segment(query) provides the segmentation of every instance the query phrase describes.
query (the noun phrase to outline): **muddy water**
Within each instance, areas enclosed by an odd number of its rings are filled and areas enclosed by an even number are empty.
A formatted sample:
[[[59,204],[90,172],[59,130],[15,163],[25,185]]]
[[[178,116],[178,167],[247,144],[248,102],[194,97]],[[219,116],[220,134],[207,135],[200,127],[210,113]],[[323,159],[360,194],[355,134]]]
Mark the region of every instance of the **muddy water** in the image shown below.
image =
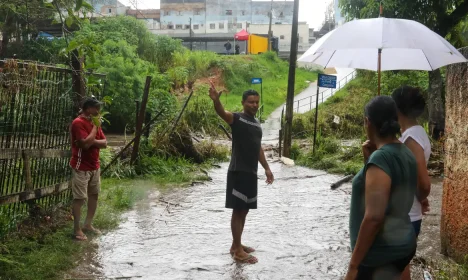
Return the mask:
[[[94,270],[93,276],[107,278],[128,277],[132,279],[315,279],[339,279],[345,272],[349,258],[348,238],[349,186],[345,186],[336,191],[330,191],[330,184],[339,177],[299,167],[287,167],[278,163],[274,163],[270,165],[278,180],[271,186],[265,186],[263,174],[260,174],[259,195],[259,209],[251,212],[248,217],[243,242],[257,249],[256,256],[260,259],[257,265],[239,265],[234,262],[229,254],[231,239],[229,222],[231,213],[224,208],[225,188],[227,164],[211,172],[213,181],[206,184],[175,190],[163,195],[151,195],[147,201],[125,215],[126,221],[116,230],[101,237],[97,243],[98,247],[94,262],[99,264]]]

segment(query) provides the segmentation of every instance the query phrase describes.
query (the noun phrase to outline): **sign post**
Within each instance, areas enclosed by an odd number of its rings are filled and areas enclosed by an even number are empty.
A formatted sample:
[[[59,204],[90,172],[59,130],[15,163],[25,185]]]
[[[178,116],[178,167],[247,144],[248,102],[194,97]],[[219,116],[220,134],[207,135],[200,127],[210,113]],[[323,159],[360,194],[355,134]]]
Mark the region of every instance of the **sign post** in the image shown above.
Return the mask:
[[[319,97],[320,87],[329,88],[336,88],[337,78],[336,76],[330,75],[319,74],[318,76],[318,80],[316,98],[315,116],[314,129],[313,151],[313,154],[315,154],[316,141],[317,129],[318,113]],[[323,95],[322,97],[322,103],[323,101]]]
[[[261,119],[263,112],[264,108],[263,107],[263,83],[262,78],[252,78],[251,80],[251,84],[260,84],[261,88],[261,94],[260,92],[261,101],[261,105],[259,109],[260,111],[260,115],[259,119],[261,123]]]

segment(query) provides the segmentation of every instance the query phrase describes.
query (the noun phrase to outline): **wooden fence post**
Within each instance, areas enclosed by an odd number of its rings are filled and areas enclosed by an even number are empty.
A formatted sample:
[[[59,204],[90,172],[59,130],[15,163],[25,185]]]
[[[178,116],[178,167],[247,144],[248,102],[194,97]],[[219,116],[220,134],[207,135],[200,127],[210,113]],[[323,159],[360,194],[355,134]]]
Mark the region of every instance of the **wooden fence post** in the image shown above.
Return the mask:
[[[135,138],[131,159],[131,164],[134,164],[138,156],[140,140],[141,138],[141,132],[143,127],[143,123],[145,119],[146,108],[148,100],[151,81],[151,76],[147,76],[143,95],[140,109],[139,114],[138,121],[136,125]]]
[[[33,185],[31,171],[31,165],[29,151],[24,150],[22,151],[23,165],[23,174],[25,182],[26,190],[26,191],[30,191],[33,189]]]
[[[72,81],[72,86],[74,94],[73,98],[74,104],[74,109],[76,113],[78,113],[83,99],[86,95],[86,90],[84,78],[83,73],[83,58],[80,58],[77,51],[73,51],[71,54]]]

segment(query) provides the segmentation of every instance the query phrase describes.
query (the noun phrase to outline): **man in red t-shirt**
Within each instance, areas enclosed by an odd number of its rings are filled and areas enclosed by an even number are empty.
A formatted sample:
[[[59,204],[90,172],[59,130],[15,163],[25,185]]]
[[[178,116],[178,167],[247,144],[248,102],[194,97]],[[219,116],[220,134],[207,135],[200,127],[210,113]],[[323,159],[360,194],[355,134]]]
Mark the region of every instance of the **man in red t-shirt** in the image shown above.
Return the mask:
[[[81,241],[88,240],[83,231],[99,234],[100,232],[92,226],[92,221],[96,211],[98,199],[98,195],[100,191],[100,173],[99,150],[107,147],[107,141],[103,133],[101,128],[94,125],[91,118],[99,114],[101,103],[93,98],[87,98],[83,101],[81,114],[71,124],[70,131],[72,154],[70,165],[72,168],[72,185],[73,201],[74,231],[75,239]],[[80,228],[81,209],[86,199],[88,200],[88,210],[83,229]]]

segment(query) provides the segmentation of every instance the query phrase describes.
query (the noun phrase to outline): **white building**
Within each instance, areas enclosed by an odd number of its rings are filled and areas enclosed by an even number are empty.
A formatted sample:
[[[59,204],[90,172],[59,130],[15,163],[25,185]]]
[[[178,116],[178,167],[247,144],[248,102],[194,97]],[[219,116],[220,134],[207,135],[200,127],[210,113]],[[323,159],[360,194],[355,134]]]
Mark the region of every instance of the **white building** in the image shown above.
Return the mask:
[[[272,30],[273,36],[278,37],[279,41],[279,52],[285,52],[290,51],[291,41],[292,28],[292,24],[272,24]],[[305,22],[299,22],[298,30],[299,36],[298,52],[305,51],[310,47],[309,40],[309,25]],[[251,24],[248,32],[252,34],[268,34],[269,24]]]
[[[344,24],[345,22],[345,18],[343,18],[341,14],[341,10],[339,6],[339,0],[334,0],[334,4],[335,20],[335,28],[340,26]]]
[[[87,16],[93,17],[91,18],[102,17],[114,16],[121,15],[125,15],[127,10],[131,8],[127,6],[126,6],[117,0],[88,0],[91,5],[93,6],[94,10],[94,12]]]

